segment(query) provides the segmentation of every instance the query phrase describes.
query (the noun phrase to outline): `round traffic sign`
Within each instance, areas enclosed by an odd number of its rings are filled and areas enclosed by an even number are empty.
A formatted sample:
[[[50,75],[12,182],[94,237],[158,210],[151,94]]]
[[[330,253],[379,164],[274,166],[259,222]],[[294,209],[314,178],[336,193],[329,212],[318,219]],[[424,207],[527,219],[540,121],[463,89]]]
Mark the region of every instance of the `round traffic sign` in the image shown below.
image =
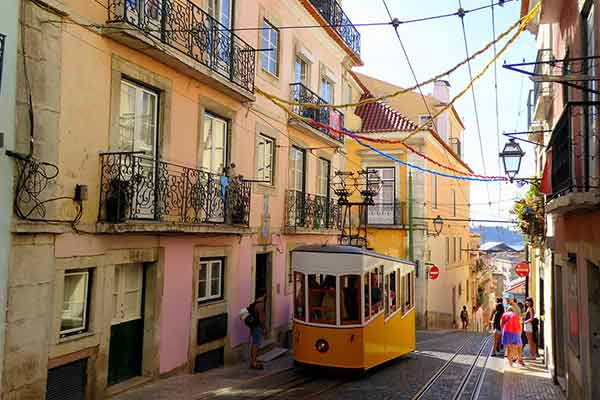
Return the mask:
[[[528,263],[519,263],[515,268],[515,273],[520,277],[525,277],[529,275],[530,269],[530,268]]]
[[[440,272],[439,268],[435,265],[432,265],[429,272],[429,278],[432,280],[438,279]]]

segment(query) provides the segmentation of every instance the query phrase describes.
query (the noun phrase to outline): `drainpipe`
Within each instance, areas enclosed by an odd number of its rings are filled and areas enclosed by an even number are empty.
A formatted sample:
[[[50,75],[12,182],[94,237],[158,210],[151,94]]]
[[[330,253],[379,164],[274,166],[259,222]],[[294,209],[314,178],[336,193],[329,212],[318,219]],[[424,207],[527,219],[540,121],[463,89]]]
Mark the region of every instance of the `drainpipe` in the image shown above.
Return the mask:
[[[412,173],[413,172],[409,171],[408,182],[408,221],[409,229],[408,233],[409,235],[408,252],[408,256],[410,261],[414,261],[414,247],[413,240],[414,242],[413,233],[413,196],[412,177]]]

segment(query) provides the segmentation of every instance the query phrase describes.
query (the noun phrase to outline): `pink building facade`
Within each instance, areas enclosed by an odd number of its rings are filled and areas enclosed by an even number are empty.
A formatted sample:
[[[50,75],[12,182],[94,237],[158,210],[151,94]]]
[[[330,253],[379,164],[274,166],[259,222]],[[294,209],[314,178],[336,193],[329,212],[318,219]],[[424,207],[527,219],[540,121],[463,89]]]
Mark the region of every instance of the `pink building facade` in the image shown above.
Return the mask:
[[[23,0],[23,48],[19,62],[30,67],[18,77],[16,165],[17,175],[8,284],[7,315],[3,386],[11,398],[43,398],[48,394],[97,400],[147,381],[182,372],[200,372],[247,358],[248,330],[237,315],[260,294],[267,294],[268,340],[287,346],[292,308],[291,251],[300,245],[337,243],[341,215],[329,186],[336,171],[345,170],[344,139],[328,129],[317,129],[289,116],[255,90],[302,102],[341,102],[361,96],[348,71],[360,62],[360,36],[336,1],[288,0],[163,0],[161,9],[152,1]],[[344,124],[346,115],[335,110],[296,107],[294,112],[327,124]],[[327,24],[342,19],[345,29],[284,30],[279,26]],[[67,394],[62,383],[65,379],[79,383]],[[29,188],[42,178],[43,188],[32,196]],[[234,31],[235,27],[257,27],[251,30]]]

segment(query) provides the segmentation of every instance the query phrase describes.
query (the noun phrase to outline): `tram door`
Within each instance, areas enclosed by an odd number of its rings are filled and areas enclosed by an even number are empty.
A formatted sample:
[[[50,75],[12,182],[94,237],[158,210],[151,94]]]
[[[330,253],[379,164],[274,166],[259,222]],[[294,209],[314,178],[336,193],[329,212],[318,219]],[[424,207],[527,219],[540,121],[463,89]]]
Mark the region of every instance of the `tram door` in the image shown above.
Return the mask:
[[[255,286],[254,295],[255,299],[263,295],[266,295],[265,308],[265,322],[267,334],[269,333],[271,325],[271,313],[272,295],[271,290],[272,253],[262,253],[256,255],[256,266],[254,288]]]

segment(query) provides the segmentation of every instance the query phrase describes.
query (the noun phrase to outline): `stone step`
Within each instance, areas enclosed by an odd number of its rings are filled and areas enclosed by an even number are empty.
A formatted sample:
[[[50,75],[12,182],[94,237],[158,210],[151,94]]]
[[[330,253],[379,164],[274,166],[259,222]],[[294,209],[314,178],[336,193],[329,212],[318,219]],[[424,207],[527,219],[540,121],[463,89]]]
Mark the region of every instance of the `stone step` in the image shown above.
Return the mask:
[[[276,346],[269,351],[259,356],[257,359],[260,362],[268,362],[280,357],[288,352],[288,349]]]

